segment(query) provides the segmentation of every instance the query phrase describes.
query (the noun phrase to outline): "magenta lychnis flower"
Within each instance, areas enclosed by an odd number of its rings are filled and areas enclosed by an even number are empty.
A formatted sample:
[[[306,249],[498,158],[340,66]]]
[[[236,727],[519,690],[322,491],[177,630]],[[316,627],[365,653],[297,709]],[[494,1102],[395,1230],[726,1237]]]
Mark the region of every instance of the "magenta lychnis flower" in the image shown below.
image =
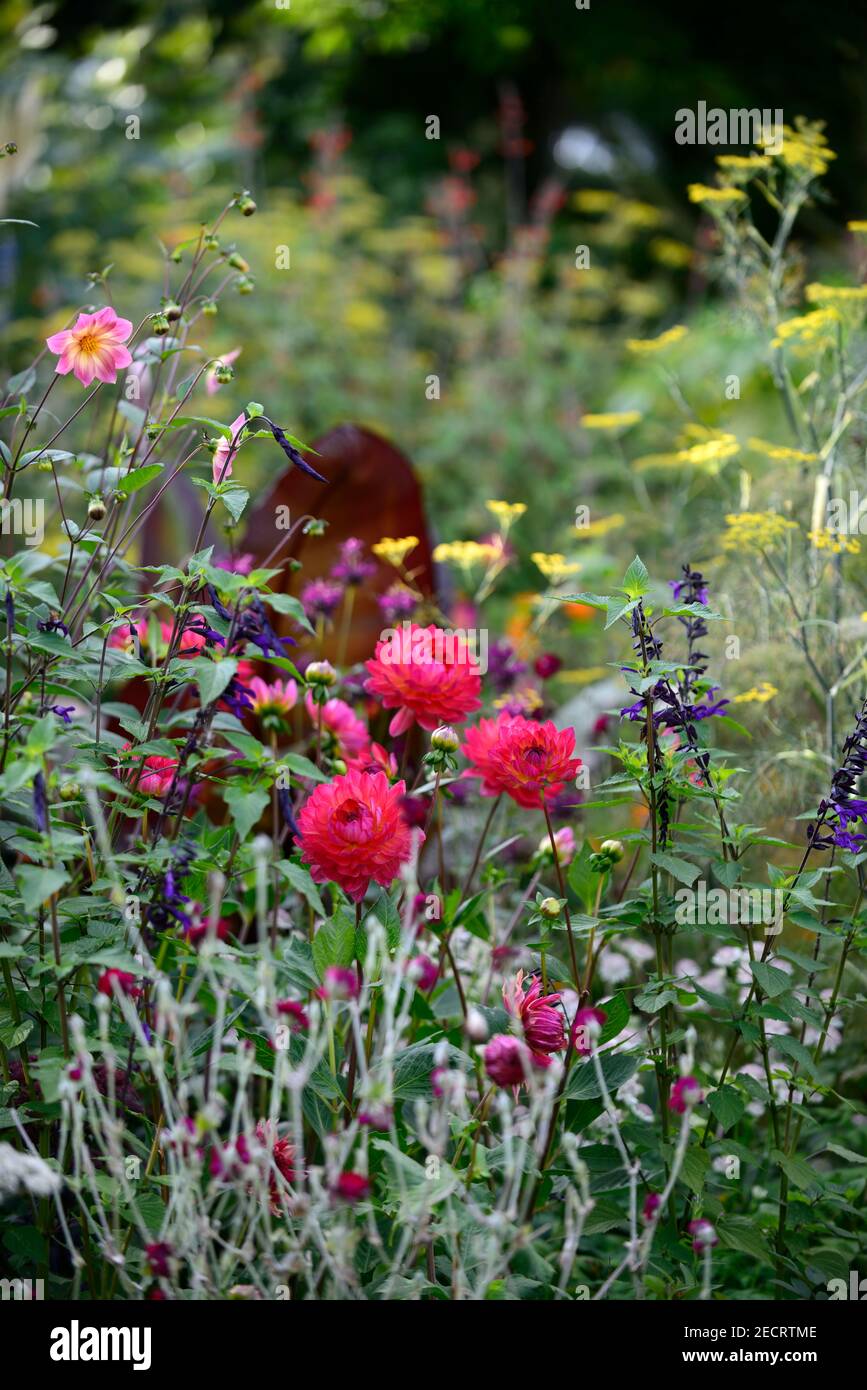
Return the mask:
[[[51,352],[60,356],[55,371],[62,375],[73,373],[84,386],[89,386],[95,378],[104,383],[114,383],[117,379],[117,371],[130,366],[132,361],[131,354],[125,344],[134,330],[130,320],[119,318],[111,305],[93,314],[80,314],[73,328],[63,330],[48,337],[45,342]]]

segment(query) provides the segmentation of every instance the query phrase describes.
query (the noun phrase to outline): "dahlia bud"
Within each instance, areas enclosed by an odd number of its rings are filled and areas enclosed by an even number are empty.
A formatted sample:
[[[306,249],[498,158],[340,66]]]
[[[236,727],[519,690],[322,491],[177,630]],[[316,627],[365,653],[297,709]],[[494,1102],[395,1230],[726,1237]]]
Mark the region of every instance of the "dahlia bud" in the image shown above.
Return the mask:
[[[227,262],[230,267],[238,270],[245,274],[250,269],[249,264],[243,256],[236,252],[232,252],[227,258]]]
[[[37,464],[37,470],[44,473],[49,473],[53,471],[53,463],[47,459],[42,459]]]
[[[164,313],[160,312],[152,316],[151,330],[155,336],[164,336],[169,333],[170,327],[168,318]]]
[[[207,251],[215,251],[219,249],[219,239],[213,235],[208,235],[204,238],[203,245],[203,249]]]
[[[329,688],[335,684],[337,677],[335,670],[329,661],[317,661],[309,664],[304,674],[307,681],[313,686]]]
[[[605,854],[614,863],[618,862],[623,859],[624,851],[624,847],[621,841],[617,840],[605,840],[601,846],[601,853]]]
[[[248,295],[253,293],[255,289],[255,281],[250,275],[241,275],[236,282],[236,288],[238,293],[242,295]]]
[[[80,796],[80,788],[77,782],[71,781],[67,781],[62,784],[59,790],[60,800],[67,802],[75,800]]]
[[[489,1028],[486,1020],[479,1010],[471,1007],[467,1013],[464,1024],[464,1031],[470,1042],[479,1043],[485,1042],[489,1036]]]
[[[212,299],[208,299],[202,305],[201,310],[202,314],[209,317],[216,316],[218,312],[218,306],[216,301]]]
[[[182,312],[181,306],[176,301],[166,301],[162,307],[162,311],[167,319],[171,322],[175,322],[181,318]]]
[[[551,920],[556,920],[561,914],[562,909],[560,899],[549,895],[538,904],[538,909],[541,915]]]
[[[257,210],[257,205],[253,199],[248,195],[244,195],[238,199],[237,204],[239,211],[246,217],[252,216]]]
[[[431,734],[431,746],[439,751],[450,752],[455,752],[459,746],[459,737],[453,728],[447,725],[441,725]]]
[[[214,368],[214,379],[218,384],[223,385],[231,383],[234,377],[234,371],[231,365],[219,361]]]
[[[93,496],[89,504],[87,513],[90,520],[94,522],[100,521],[105,517],[106,511],[105,502],[99,494]]]
[[[341,775],[345,775],[347,771],[347,764],[342,758],[335,758],[332,763],[334,774]]]
[[[10,156],[15,155],[18,151],[18,147],[16,143],[10,141],[5,144],[3,153]]]

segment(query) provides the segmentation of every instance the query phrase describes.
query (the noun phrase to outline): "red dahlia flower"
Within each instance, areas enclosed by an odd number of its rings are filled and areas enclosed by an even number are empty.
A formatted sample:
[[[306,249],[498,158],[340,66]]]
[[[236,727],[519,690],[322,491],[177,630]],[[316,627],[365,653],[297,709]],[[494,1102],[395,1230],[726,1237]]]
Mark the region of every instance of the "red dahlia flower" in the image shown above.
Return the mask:
[[[315,788],[298,815],[302,855],[316,882],[336,882],[356,903],[362,900],[371,880],[388,888],[412,853],[411,831],[402,813],[401,800],[405,793],[405,784],[402,780],[391,786],[385,774],[349,772]]]
[[[523,990],[524,973],[520,969],[512,982],[503,984],[502,995],[506,1011],[521,1022],[525,1040],[534,1054],[546,1055],[564,1049],[566,1042],[562,1013],[555,1007],[561,998],[558,992],[542,997],[542,985],[538,978],[532,979],[528,991]]]
[[[440,725],[460,722],[480,707],[481,676],[463,638],[432,625],[425,627],[406,621],[390,641],[378,641],[374,658],[365,663],[370,675],[365,685],[366,690],[380,698],[384,708],[398,710],[389,727],[391,735],[403,733],[416,721],[425,729],[432,731]]]
[[[497,1085],[518,1087],[524,1084],[533,1068],[541,1069],[550,1065],[550,1058],[542,1054],[533,1053],[527,1045],[515,1036],[504,1034],[498,1034],[493,1037],[485,1049],[484,1056],[485,1067],[488,1075]]]
[[[478,725],[468,730],[462,750],[472,765],[467,775],[481,777],[483,795],[492,796],[506,793],[519,805],[527,809],[539,808],[544,797],[546,803],[554,799],[562,789],[565,782],[574,779],[581,764],[581,759],[572,757],[576,738],[573,729],[558,730],[551,721],[540,722],[517,716],[501,715],[497,721],[481,719]]]

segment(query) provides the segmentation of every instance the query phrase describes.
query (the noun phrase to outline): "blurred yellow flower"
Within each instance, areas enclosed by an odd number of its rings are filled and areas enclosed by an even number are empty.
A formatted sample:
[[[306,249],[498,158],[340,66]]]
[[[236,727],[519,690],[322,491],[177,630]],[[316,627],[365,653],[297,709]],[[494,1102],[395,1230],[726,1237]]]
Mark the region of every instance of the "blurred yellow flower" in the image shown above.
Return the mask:
[[[687,193],[691,202],[711,207],[718,206],[729,206],[735,203],[743,202],[747,196],[742,189],[731,186],[711,186],[697,183],[688,185]]]
[[[725,519],[727,530],[722,539],[722,546],[725,551],[759,551],[772,548],[782,540],[788,530],[797,529],[796,524],[772,511],[763,512],[743,512],[735,514],[728,514]]]
[[[784,124],[782,145],[778,152],[771,148],[776,142],[777,132],[773,131],[765,133],[760,142],[770,153],[775,154],[787,168],[800,177],[808,179],[820,176],[826,172],[829,164],[837,155],[828,147],[823,132],[824,122],[811,123],[798,116],[795,122],[796,130]]]
[[[840,316],[835,308],[822,308],[800,316],[793,317],[778,324],[772,346],[778,348],[790,343],[800,347],[812,347],[820,350],[835,342]]]
[[[778,445],[752,436],[747,442],[748,448],[776,461],[793,462],[815,462],[819,456],[813,452],[809,452],[787,446]]]
[[[603,536],[625,524],[625,517],[621,514],[611,514],[613,515],[582,525],[576,525],[575,531],[579,539],[590,539]]]
[[[373,554],[382,559],[396,568],[401,566],[409,553],[420,543],[415,535],[402,538],[383,538],[371,547]]]
[[[679,269],[689,265],[693,257],[693,249],[687,244],[670,237],[654,237],[649,244],[649,251],[651,255],[658,263],[671,269]]]
[[[485,544],[474,541],[454,541],[437,545],[433,553],[434,562],[453,562],[463,569],[468,569],[483,564],[488,564],[502,556],[502,544]]]
[[[682,468],[693,469],[715,475],[722,464],[739,453],[740,445],[735,435],[719,432],[695,444],[670,453],[644,456],[634,461],[633,467],[640,472]]]
[[[759,685],[731,698],[731,704],[748,703],[766,703],[780,692],[768,681],[762,681]]]
[[[585,414],[582,418],[581,422],[585,429],[608,430],[626,429],[641,421],[641,412],[629,411],[592,414]]]
[[[626,339],[626,346],[629,351],[637,355],[648,355],[660,352],[681,341],[688,334],[688,328],[683,325],[675,325],[655,338],[649,339]]]
[[[580,562],[567,561],[563,555],[559,553],[547,554],[543,552],[535,552],[530,556],[533,562],[550,584],[555,585],[562,582],[567,578],[579,572],[581,568]]]
[[[597,189],[584,189],[577,192],[573,195],[572,204],[578,211],[589,214],[602,214],[611,210],[620,200],[619,195],[611,190]]]
[[[815,549],[826,551],[835,555],[843,553],[860,554],[860,541],[829,530],[828,529],[808,531],[808,536]]]
[[[376,302],[364,300],[356,300],[347,305],[343,315],[344,323],[347,328],[357,332],[374,334],[383,331],[387,325],[388,320],[385,312]]]
[[[858,234],[867,234],[867,220],[852,220],[847,223],[847,229],[852,232]]]
[[[771,167],[772,162],[769,156],[757,154],[743,155],[720,155],[715,158],[717,166],[735,180],[748,178],[753,174]]]
[[[502,500],[490,499],[485,504],[488,510],[498,519],[504,531],[508,531],[514,521],[524,514],[527,509],[526,504],[520,502],[510,503]]]

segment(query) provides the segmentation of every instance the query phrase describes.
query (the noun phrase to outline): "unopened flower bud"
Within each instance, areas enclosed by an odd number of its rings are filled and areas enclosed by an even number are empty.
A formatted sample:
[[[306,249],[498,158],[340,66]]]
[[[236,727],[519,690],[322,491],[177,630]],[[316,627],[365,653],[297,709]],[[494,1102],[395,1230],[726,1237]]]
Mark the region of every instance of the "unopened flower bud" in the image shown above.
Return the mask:
[[[167,316],[161,312],[152,316],[151,330],[155,336],[164,336],[168,334],[170,326]]]
[[[207,251],[215,251],[219,249],[219,239],[213,235],[209,235],[204,238],[203,245],[203,249]]]
[[[91,500],[88,506],[88,518],[92,521],[96,522],[100,521],[105,517],[106,509],[105,504],[101,496],[95,495]]]
[[[242,295],[248,295],[253,293],[255,289],[255,281],[250,275],[241,275],[236,282],[237,292]]]
[[[248,272],[250,268],[246,259],[237,252],[233,252],[227,256],[227,262],[230,267],[244,273]]]
[[[621,841],[617,840],[605,840],[601,846],[601,853],[605,854],[614,863],[619,862],[624,857],[624,847]]]
[[[202,314],[209,317],[216,316],[218,312],[218,306],[216,301],[212,299],[208,299],[202,305],[201,310]]]
[[[561,914],[561,905],[560,900],[552,896],[544,898],[539,904],[538,907],[540,914],[552,920],[557,919]]]
[[[316,661],[307,666],[305,676],[309,684],[317,686],[330,687],[335,684],[337,677],[333,666],[327,661]]]
[[[219,362],[214,369],[214,377],[216,382],[221,385],[229,384],[234,379],[234,371],[230,364]]]
[[[67,802],[75,800],[80,796],[80,789],[78,783],[73,781],[67,781],[62,784],[59,791],[60,799]]]
[[[4,153],[10,156],[15,155],[18,151],[18,145],[14,142],[7,142],[4,147]]]
[[[455,730],[447,725],[441,725],[432,732],[431,739],[431,747],[439,751],[448,752],[455,752],[459,746],[459,738]]]
[[[51,461],[47,459],[41,459],[37,465],[37,470],[41,472],[48,473],[52,472],[53,468],[53,465]]]
[[[248,217],[253,215],[257,211],[257,206],[254,200],[248,195],[244,195],[238,199],[237,205],[242,214]]]
[[[168,301],[163,304],[162,311],[170,322],[174,322],[180,319],[182,312],[181,306],[176,301]]]
[[[336,775],[345,775],[347,771],[347,764],[343,759],[337,758],[333,760],[333,769]]]

